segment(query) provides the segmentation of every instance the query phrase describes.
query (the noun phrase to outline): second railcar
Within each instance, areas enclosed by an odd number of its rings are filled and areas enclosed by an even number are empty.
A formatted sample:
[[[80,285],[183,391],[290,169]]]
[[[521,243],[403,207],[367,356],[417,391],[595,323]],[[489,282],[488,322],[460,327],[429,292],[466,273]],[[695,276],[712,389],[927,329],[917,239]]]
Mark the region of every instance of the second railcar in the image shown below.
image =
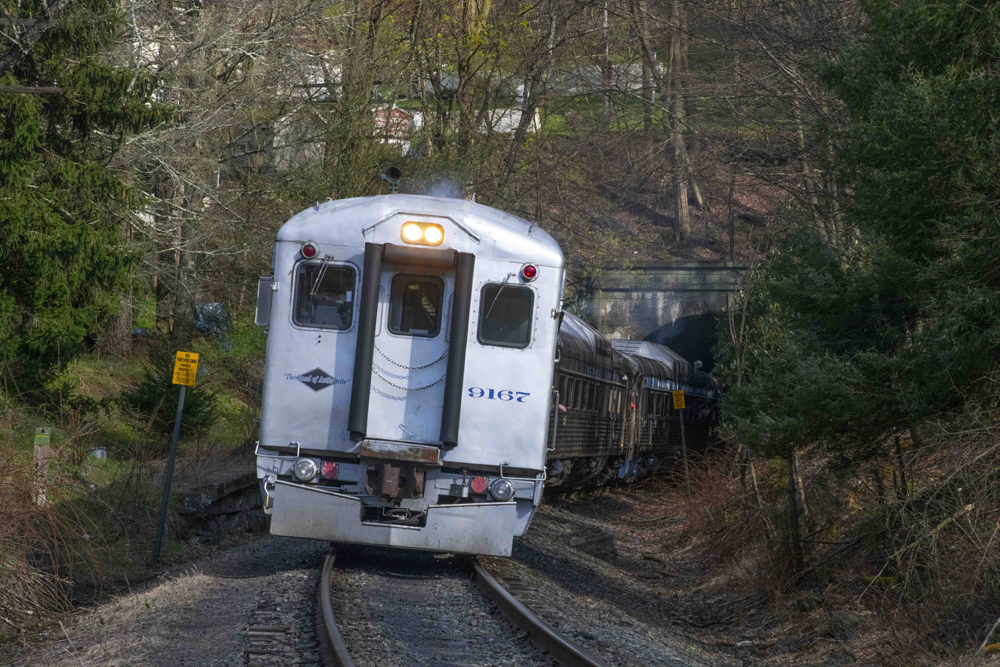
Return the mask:
[[[688,445],[695,450],[708,445],[711,429],[718,419],[718,389],[715,379],[664,346],[646,341],[609,340],[582,320],[566,314],[561,325],[553,390],[554,400],[548,435],[548,486],[568,488],[603,485],[614,479],[634,477],[664,457],[678,456],[681,448],[680,415],[673,407],[671,391],[684,390],[687,401],[684,418]]]

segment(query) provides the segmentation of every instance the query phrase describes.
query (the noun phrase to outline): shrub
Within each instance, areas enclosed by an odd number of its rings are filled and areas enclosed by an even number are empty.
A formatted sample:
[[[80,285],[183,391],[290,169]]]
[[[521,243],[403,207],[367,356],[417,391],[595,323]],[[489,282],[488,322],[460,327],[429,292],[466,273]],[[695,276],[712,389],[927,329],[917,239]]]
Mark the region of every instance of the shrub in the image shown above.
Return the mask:
[[[174,356],[161,349],[150,354],[150,366],[146,369],[140,384],[122,394],[123,403],[133,409],[154,428],[163,433],[168,434],[172,432],[179,398],[179,387],[171,383],[172,379]],[[197,435],[210,428],[216,419],[215,395],[202,386],[197,385],[187,388],[181,427],[182,434]],[[198,369],[200,376],[204,371],[204,365]]]

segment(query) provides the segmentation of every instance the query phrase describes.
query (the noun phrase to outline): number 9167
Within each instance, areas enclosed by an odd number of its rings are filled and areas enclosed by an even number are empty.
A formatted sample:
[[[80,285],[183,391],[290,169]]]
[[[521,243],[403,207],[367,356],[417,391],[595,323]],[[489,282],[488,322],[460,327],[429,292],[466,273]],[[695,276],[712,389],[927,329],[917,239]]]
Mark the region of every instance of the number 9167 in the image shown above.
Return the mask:
[[[485,389],[477,387],[472,387],[468,389],[468,394],[470,398],[482,398],[523,403],[530,393],[510,390],[505,390]]]

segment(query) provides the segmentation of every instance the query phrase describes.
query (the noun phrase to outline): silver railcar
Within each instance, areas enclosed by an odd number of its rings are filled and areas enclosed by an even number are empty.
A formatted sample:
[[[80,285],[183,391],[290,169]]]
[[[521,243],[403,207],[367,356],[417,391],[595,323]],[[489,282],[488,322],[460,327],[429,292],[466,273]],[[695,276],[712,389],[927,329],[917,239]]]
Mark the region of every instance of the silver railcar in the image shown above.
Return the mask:
[[[364,544],[489,555],[510,555],[513,536],[524,534],[540,501],[545,473],[547,428],[552,405],[553,368],[565,274],[562,254],[556,242],[539,227],[503,212],[468,201],[396,194],[323,203],[294,216],[279,231],[272,258],[272,276],[259,281],[257,323],[269,327],[257,462],[273,534]]]

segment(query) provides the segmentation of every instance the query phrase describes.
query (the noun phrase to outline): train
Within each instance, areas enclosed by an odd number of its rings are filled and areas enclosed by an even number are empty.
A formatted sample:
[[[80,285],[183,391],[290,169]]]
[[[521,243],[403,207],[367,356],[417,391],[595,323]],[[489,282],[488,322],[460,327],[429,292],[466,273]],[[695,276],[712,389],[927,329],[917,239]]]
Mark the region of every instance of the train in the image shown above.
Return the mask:
[[[666,348],[649,342],[610,340],[562,309],[566,272],[560,245],[536,224],[473,201],[413,195],[393,194],[320,202],[290,219],[280,228],[272,251],[271,275],[260,278],[255,322],[268,331],[256,463],[271,534],[359,544],[483,555],[510,556],[513,537],[525,534],[541,501],[543,488],[581,488],[638,476],[678,450],[681,414],[671,406],[671,391],[684,390],[688,403],[683,414],[691,443],[707,440],[717,416],[718,388],[713,378]]]

